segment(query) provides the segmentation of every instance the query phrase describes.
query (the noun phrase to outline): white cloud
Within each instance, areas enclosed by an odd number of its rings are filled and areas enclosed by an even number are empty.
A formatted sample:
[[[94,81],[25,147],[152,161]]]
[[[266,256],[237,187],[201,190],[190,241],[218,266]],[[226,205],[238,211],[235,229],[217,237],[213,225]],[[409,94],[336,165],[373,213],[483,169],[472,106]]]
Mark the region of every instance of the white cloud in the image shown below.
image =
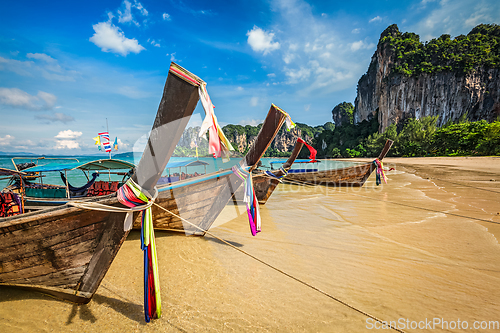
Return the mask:
[[[161,47],[161,45],[153,39],[153,40],[150,41],[151,45],[155,46],[156,47]]]
[[[23,108],[31,110],[36,110],[51,109],[54,107],[57,97],[52,94],[41,91],[40,90],[36,96],[31,95],[24,91],[17,88],[0,88],[0,104],[8,105],[14,107]]]
[[[352,30],[351,33],[356,34],[360,33],[361,29],[360,31],[360,28],[356,28]]]
[[[250,101],[250,105],[253,107],[257,106],[259,102],[259,98],[257,97],[251,97]]]
[[[118,17],[120,23],[125,23],[133,21],[133,18],[131,12],[131,4],[129,1],[125,0],[123,3],[123,4],[125,8],[123,12],[119,9],[117,11],[119,16]]]
[[[81,136],[82,134],[82,132],[69,130],[64,130],[66,131],[60,131],[55,137],[55,138],[60,139],[75,139]]]
[[[306,105],[304,107],[304,111],[307,112],[310,110],[311,104]]]
[[[350,44],[351,51],[355,52],[361,49],[370,49],[375,47],[375,44],[373,43],[367,43],[361,40],[359,41],[357,41]]]
[[[407,31],[413,31],[421,36],[421,40],[429,40],[437,37],[443,34],[449,34],[455,36],[462,34],[466,34],[476,25],[482,23],[498,23],[500,20],[500,2],[487,0],[457,0],[455,1],[441,1],[437,2],[424,18],[415,24],[409,27]],[[422,2],[424,5],[431,1]]]
[[[283,55],[283,60],[286,64],[290,64],[295,58],[295,54],[289,53],[285,53],[284,57]]]
[[[35,115],[35,119],[42,120],[42,121],[55,122],[59,121],[65,124],[71,122],[75,120],[72,116],[67,115],[63,113],[54,113],[51,115],[43,114],[39,115]]]
[[[339,26],[338,20],[322,18],[321,13],[316,13],[310,4],[303,0],[275,0],[270,3],[270,10],[275,14],[271,27],[254,27],[253,31],[259,31],[262,37],[264,33],[273,32],[277,33],[269,43],[278,42],[275,37],[279,36],[279,46],[267,55],[266,62],[269,72],[274,72],[279,76],[277,71],[281,71],[287,78],[279,84],[295,85],[293,93],[295,97],[309,96],[313,93],[319,97],[354,86],[361,75],[366,71],[372,51],[368,48],[373,44],[368,37],[363,39],[363,43],[358,43],[353,47],[358,50],[353,54],[350,45],[362,38],[354,34],[346,33],[344,26]],[[261,53],[265,48],[261,47]]]
[[[165,55],[169,56],[170,54],[170,61],[173,62],[178,62],[179,60],[175,58],[175,56],[176,52],[175,52],[171,54],[166,53],[168,54]]]
[[[300,69],[289,69],[285,67],[285,74],[288,78],[288,79],[287,83],[292,84],[307,80],[310,77],[311,73],[311,69],[303,67],[300,67]]]
[[[148,92],[142,91],[135,87],[129,86],[122,86],[117,88],[117,93],[118,93],[124,96],[135,99],[139,99],[143,98],[150,97],[150,93]]]
[[[111,52],[119,54],[125,57],[128,53],[132,52],[136,54],[146,49],[140,45],[136,39],[132,39],[126,38],[123,32],[116,26],[109,22],[101,22],[92,26],[95,32],[95,33],[89,40],[99,47],[105,52]]]
[[[239,86],[235,89],[238,91],[242,91],[245,89],[243,87]]]
[[[80,146],[78,142],[71,140],[58,140],[56,143],[55,149],[76,149],[80,148]]]
[[[119,137],[118,140],[118,149],[121,150],[125,150],[129,148],[130,146],[131,145],[124,143]]]
[[[142,16],[148,16],[148,12],[143,6],[141,3],[134,0],[134,4],[133,4],[127,0],[124,0],[122,4],[123,9],[119,9],[117,10],[118,18],[119,23],[132,23],[136,25],[136,26],[140,26],[140,25],[135,19],[133,14],[132,13],[132,8],[137,9]],[[112,18],[111,16],[110,19]]]
[[[377,16],[369,20],[369,23],[378,22],[382,21],[382,18],[379,16]]]
[[[64,130],[66,131],[61,131],[54,137],[57,139],[55,149],[76,149],[81,148],[79,144],[75,139],[79,138],[82,134],[82,132],[69,130]]]
[[[40,53],[28,53],[27,56],[27,58],[36,59],[41,60],[48,63],[55,63],[58,61],[48,55]]]
[[[171,21],[171,16],[167,13],[163,13],[162,18],[163,16],[163,20],[167,21]]]
[[[256,26],[254,26],[252,30],[247,32],[248,39],[247,41],[253,50],[257,52],[261,52],[265,55],[272,51],[280,48],[280,42],[273,42],[274,33],[264,31]]]
[[[3,137],[0,137],[0,146],[10,146],[12,141],[14,140],[14,137],[8,134]]]
[[[74,77],[78,74],[76,71],[63,69],[59,64],[57,60],[45,54],[35,53],[28,53],[27,58],[35,60],[22,61],[0,57],[0,70],[10,71],[22,76],[32,77],[36,75],[41,75],[48,80],[67,81],[75,81]]]
[[[276,76],[276,74],[274,73],[270,73],[266,75],[270,78],[275,78]]]
[[[139,10],[142,15],[144,16],[148,16],[149,12],[144,8],[142,4],[135,0],[134,1],[134,7]]]
[[[244,119],[246,120],[242,120],[237,124],[244,126],[248,125],[252,126],[256,126],[264,122],[262,121],[264,120],[256,119]]]

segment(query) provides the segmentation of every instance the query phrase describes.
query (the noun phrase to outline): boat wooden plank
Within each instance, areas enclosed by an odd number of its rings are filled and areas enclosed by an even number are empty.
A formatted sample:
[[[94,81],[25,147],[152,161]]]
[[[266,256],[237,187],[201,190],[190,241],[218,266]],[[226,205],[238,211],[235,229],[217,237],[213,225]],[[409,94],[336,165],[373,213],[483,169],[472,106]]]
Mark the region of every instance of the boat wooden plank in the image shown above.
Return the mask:
[[[70,288],[75,288],[77,285],[81,276],[87,268],[86,264],[78,267],[70,268],[51,273],[36,277],[30,278],[28,283],[36,285],[42,283],[47,286],[51,287]],[[12,281],[9,283],[22,284],[26,284],[26,281],[21,280],[17,281]]]
[[[302,182],[306,184],[316,184],[330,186],[346,186],[359,187],[363,185],[371,174],[376,168],[374,162],[367,163],[338,169],[324,170],[314,172],[290,173],[286,176],[284,180]],[[387,140],[378,158],[380,161],[385,157],[393,143],[393,140]]]
[[[98,234],[102,229],[94,228],[95,224],[88,227],[76,230],[70,233],[59,234],[48,238],[44,238],[41,242],[36,241],[11,247],[11,251],[0,251],[0,263],[7,263],[11,261],[18,260],[32,256],[45,251],[52,251],[70,247],[78,244],[81,242],[89,242],[87,241],[95,242]]]
[[[20,225],[24,227],[10,233],[3,233],[0,237],[1,248],[6,248],[14,245],[25,244],[33,241],[40,240],[40,236],[43,235],[43,238],[50,237],[55,235],[84,227],[90,225],[103,223],[109,215],[109,212],[105,212],[92,210],[83,212],[83,211],[79,214],[74,214],[62,216],[60,218],[44,221],[39,224],[34,226]]]
[[[0,284],[23,286],[48,293],[64,299],[79,303],[88,303],[94,294],[129,232],[123,230],[125,213],[110,213],[76,208],[65,205],[6,218],[0,218],[0,248],[6,250],[11,246],[28,245],[24,248],[26,255],[18,253],[19,260],[0,261],[0,266],[9,272],[0,271]],[[133,178],[146,191],[151,192],[179,140],[190,117],[196,106],[198,99],[198,86],[183,80],[169,71],[163,95],[147,145]],[[119,205],[115,194],[107,196],[94,198],[87,200],[110,205]],[[73,242],[66,236],[70,234],[75,237]],[[35,249],[40,253],[29,256]],[[87,233],[79,234],[88,227]],[[80,242],[75,240],[81,235]],[[65,240],[68,246],[64,246]]]
[[[100,283],[125,239],[128,234],[128,231],[124,231],[124,224],[126,213],[112,213],[105,223],[104,230],[99,241],[92,258],[85,273],[82,278],[79,290],[84,292],[95,293]]]
[[[88,253],[80,253],[72,255],[71,257],[58,257],[52,260],[48,260],[42,261],[35,265],[17,270],[4,273],[1,274],[0,278],[0,282],[5,283],[5,282],[12,283],[23,283],[22,281],[27,284],[31,278],[42,276],[59,271],[71,268],[82,266],[88,264],[92,255]]]

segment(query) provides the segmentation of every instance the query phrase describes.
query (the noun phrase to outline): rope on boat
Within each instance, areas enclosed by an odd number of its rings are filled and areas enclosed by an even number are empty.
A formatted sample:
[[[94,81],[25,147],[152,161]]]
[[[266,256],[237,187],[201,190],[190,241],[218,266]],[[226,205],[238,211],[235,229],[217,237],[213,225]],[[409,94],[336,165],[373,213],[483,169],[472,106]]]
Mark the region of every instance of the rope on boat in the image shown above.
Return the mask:
[[[114,207],[94,202],[68,202],[69,205],[84,209],[112,212],[126,212],[127,214],[124,223],[124,232],[128,231],[132,228],[133,220],[133,211],[142,211],[141,236],[141,247],[144,257],[144,305],[145,321],[149,323],[151,319],[161,318],[161,300],[160,287],[155,240],[151,207],[155,202],[159,192],[155,186],[155,194],[152,196],[139,185],[130,178],[117,192],[117,198],[120,203],[129,208]]]
[[[232,167],[232,171],[238,178],[244,182],[244,196],[243,200],[246,204],[248,217],[251,231],[252,235],[254,236],[261,231],[261,219],[259,209],[259,204],[254,190],[251,171],[248,172],[238,164]]]
[[[225,240],[202,228],[194,224],[178,215],[159,205],[154,203],[155,206],[176,217],[192,226],[197,229],[205,233],[227,245],[234,249],[276,271],[306,286],[343,305],[357,312],[382,324],[396,331],[401,333],[405,333],[404,331],[396,327],[391,325],[390,322],[384,321],[350,304],[310,284],[274,266],[239,248],[230,243]]]

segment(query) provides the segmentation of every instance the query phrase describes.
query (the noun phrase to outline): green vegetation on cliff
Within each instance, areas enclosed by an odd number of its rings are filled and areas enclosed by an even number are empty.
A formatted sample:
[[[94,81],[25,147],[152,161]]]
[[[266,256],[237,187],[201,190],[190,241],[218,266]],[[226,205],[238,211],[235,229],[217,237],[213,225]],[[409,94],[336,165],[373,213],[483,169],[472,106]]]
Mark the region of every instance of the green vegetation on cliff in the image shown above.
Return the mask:
[[[438,38],[422,43],[418,35],[410,32],[401,33],[396,25],[392,24],[382,34],[378,45],[385,44],[395,53],[395,66],[392,71],[409,76],[417,76],[422,73],[435,73],[443,71],[448,71],[460,73],[469,73],[472,69],[482,66],[500,68],[500,26],[495,24],[482,24],[475,27],[466,35],[460,35],[453,39],[447,34],[443,34]]]
[[[335,122],[341,124],[345,124],[347,123],[352,124],[353,122],[354,106],[352,103],[348,102],[343,102],[336,105],[332,111],[332,116]]]
[[[451,122],[441,127],[436,126],[438,116],[434,117],[424,117],[420,119],[409,119],[399,132],[395,124],[390,125],[383,133],[378,133],[378,123],[375,118],[370,121],[365,121],[359,124],[337,127],[333,132],[325,131],[316,138],[313,145],[318,150],[319,157],[376,157],[382,149],[387,139],[393,139],[394,143],[387,156],[403,156],[407,157],[430,156],[500,155],[500,120],[489,123],[484,120],[472,122],[462,119],[456,123]],[[327,149],[322,149],[323,139],[327,145]]]

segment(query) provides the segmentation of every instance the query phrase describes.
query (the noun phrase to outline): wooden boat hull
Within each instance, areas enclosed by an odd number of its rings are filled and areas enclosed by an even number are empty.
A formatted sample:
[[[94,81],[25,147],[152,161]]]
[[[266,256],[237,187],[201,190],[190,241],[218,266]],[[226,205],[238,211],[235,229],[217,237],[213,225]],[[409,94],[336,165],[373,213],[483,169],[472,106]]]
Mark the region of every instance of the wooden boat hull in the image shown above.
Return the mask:
[[[355,166],[338,169],[298,173],[290,173],[286,176],[284,181],[287,181],[300,183],[321,185],[330,186],[341,186],[358,187],[362,186],[375,169],[375,165],[372,163],[368,163]]]
[[[310,172],[290,173],[285,177],[284,181],[288,181],[297,184],[311,184],[328,186],[351,187],[361,187],[376,168],[375,164],[372,162],[349,167],[337,169],[323,170]],[[387,141],[378,158],[381,161],[386,155],[393,143],[392,139]]]
[[[86,303],[90,301],[129,232],[124,227],[126,212],[112,212],[78,208],[66,205],[0,219],[0,285],[22,287],[40,291],[77,303]],[[198,87],[172,74],[172,65],[165,86],[164,91],[146,148],[132,178],[145,191],[151,193],[163,170],[173,152],[198,101]],[[86,201],[112,206],[124,207],[118,200],[116,193],[95,197]]]
[[[182,231],[189,235],[204,235],[241,185],[243,181],[230,170],[226,170],[174,183],[157,186],[159,194],[155,203],[163,208],[153,206],[154,228],[160,230],[167,230]],[[256,165],[267,149],[285,120],[286,116],[278,107],[272,105],[260,131],[251,148],[240,164],[251,169]],[[137,218],[134,222],[134,228],[140,228],[141,218]],[[197,228],[173,215],[170,212],[180,216],[184,219],[197,226]]]
[[[9,218],[0,218],[0,285],[26,287],[37,290],[77,303],[88,303],[96,291],[128,233],[123,226],[126,213],[115,213],[87,210],[65,206],[61,206],[38,213],[28,213]],[[118,205],[118,200],[114,197],[100,202],[110,205]]]
[[[282,166],[283,169],[279,169],[271,171],[271,172],[276,178],[271,177],[262,171],[256,172],[253,173],[253,185],[256,196],[259,204],[265,204],[273,192],[280,182],[279,178],[283,177],[285,174],[283,170],[288,170],[290,169],[300,152],[305,143],[301,140],[297,140],[291,155],[286,162]],[[243,196],[243,192],[241,187],[235,195],[236,199],[241,199]]]
[[[232,174],[232,171],[225,171],[208,174],[200,177],[195,180],[191,179],[172,184],[157,187],[159,193],[155,203],[162,207],[153,206],[152,210],[154,218],[153,222],[155,230],[178,231],[182,231],[189,235],[202,235],[205,233],[201,230],[207,230],[213,222],[212,219],[204,219],[213,209],[217,209],[214,206],[219,196],[228,196],[227,192],[231,192],[231,185],[240,187],[240,185],[236,176]],[[134,228],[139,229],[141,226],[141,219],[139,216],[134,222]],[[173,213],[192,223],[202,229],[197,228],[168,212]],[[166,208],[169,212],[165,211]]]

